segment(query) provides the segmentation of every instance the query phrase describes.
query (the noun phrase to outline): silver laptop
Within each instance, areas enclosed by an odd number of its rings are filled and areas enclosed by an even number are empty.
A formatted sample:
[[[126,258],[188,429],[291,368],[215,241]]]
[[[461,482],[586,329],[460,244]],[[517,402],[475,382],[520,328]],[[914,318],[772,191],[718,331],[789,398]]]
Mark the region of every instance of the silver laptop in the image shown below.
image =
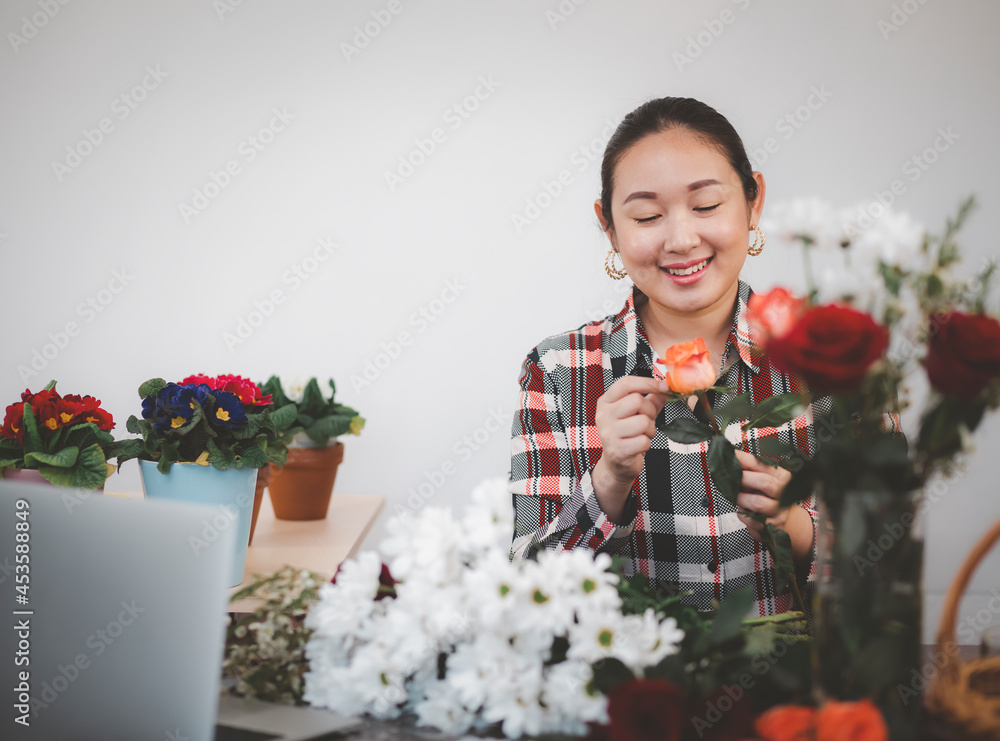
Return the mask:
[[[207,548],[192,548],[188,536],[201,532],[212,508],[167,501],[126,500],[73,490],[0,481],[0,606],[5,624],[0,631],[0,685],[8,689],[0,717],[6,738],[123,741],[250,741],[307,739],[360,726],[360,721],[317,709],[288,707],[223,696],[220,704],[220,679],[225,631],[232,530],[225,531]]]

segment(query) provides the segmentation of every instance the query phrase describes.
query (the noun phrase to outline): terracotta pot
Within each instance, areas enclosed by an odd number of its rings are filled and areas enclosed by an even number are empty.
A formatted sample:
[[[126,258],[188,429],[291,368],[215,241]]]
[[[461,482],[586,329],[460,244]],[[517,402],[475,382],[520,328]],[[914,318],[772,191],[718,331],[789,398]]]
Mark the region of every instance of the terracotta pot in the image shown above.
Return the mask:
[[[331,446],[308,448],[290,448],[287,463],[282,467],[272,467],[269,491],[276,519],[286,520],[318,520],[326,517],[338,467],[343,459],[344,445],[339,442]]]
[[[265,487],[268,485],[271,474],[270,464],[259,469],[255,486],[255,490],[249,541],[252,545],[253,538]]]

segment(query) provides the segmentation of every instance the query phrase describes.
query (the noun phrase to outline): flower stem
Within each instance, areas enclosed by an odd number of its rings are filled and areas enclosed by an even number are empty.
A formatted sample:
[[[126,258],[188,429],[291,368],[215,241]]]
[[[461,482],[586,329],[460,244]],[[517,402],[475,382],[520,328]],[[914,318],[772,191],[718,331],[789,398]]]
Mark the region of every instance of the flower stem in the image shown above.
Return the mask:
[[[702,407],[714,432],[718,435],[722,433],[710,404],[704,391],[696,391],[699,403]]]

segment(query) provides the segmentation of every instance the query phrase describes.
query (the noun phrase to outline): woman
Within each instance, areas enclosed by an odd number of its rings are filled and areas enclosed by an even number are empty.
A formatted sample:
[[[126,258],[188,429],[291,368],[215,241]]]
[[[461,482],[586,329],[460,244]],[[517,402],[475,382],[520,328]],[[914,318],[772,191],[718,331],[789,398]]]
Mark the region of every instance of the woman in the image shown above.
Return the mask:
[[[672,593],[692,591],[685,599],[706,612],[731,592],[750,585],[756,594],[756,614],[771,614],[791,608],[791,594],[775,592],[771,558],[759,540],[763,524],[741,513],[718,493],[707,467],[705,444],[684,445],[669,439],[659,427],[681,416],[697,417],[693,404],[666,400],[667,385],[655,361],[669,346],[702,337],[721,376],[716,383],[751,392],[755,404],[774,394],[800,390],[796,381],[773,369],[756,350],[745,317],[750,288],[738,278],[749,253],[758,254],[765,238],[757,227],[766,194],[763,176],[752,170],[742,142],[730,123],[714,109],[694,99],[665,98],[648,102],[626,116],[608,143],[602,165],[602,191],[594,211],[611,244],[605,267],[612,278],[631,277],[634,288],[619,313],[545,340],[528,355],[521,372],[520,410],[513,421],[510,487],[516,512],[513,558],[531,557],[538,549],[588,548],[627,556],[627,573],[641,572]],[[816,512],[805,506],[782,508],[777,502],[791,474],[755,459],[757,432],[742,433],[736,424],[727,430],[744,470],[738,508],[761,514],[790,535],[800,580],[813,569]],[[797,445],[804,455],[811,455],[816,445],[811,410],[783,428],[761,431]],[[717,405],[732,397],[720,394]]]

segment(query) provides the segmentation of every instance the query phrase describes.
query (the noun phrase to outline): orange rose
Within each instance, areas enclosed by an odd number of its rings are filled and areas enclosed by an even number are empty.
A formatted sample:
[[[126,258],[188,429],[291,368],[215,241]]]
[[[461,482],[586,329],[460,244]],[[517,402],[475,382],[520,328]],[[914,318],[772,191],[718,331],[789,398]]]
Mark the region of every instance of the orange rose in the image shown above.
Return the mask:
[[[867,698],[856,702],[845,702],[829,701],[817,714],[817,741],[887,741],[889,737],[888,730],[880,710]]]
[[[673,345],[656,361],[668,367],[665,372],[666,380],[671,390],[684,395],[713,386],[716,380],[716,373],[711,361],[710,356],[703,338],[699,337],[693,341]]]
[[[748,322],[755,340],[758,344],[762,344],[773,338],[780,338],[788,333],[805,311],[806,305],[805,299],[795,297],[783,288],[778,287],[765,294],[753,294],[748,301]]]
[[[755,730],[759,737],[765,741],[813,741],[816,718],[816,710],[810,707],[790,705],[772,707],[760,716],[755,723]]]

